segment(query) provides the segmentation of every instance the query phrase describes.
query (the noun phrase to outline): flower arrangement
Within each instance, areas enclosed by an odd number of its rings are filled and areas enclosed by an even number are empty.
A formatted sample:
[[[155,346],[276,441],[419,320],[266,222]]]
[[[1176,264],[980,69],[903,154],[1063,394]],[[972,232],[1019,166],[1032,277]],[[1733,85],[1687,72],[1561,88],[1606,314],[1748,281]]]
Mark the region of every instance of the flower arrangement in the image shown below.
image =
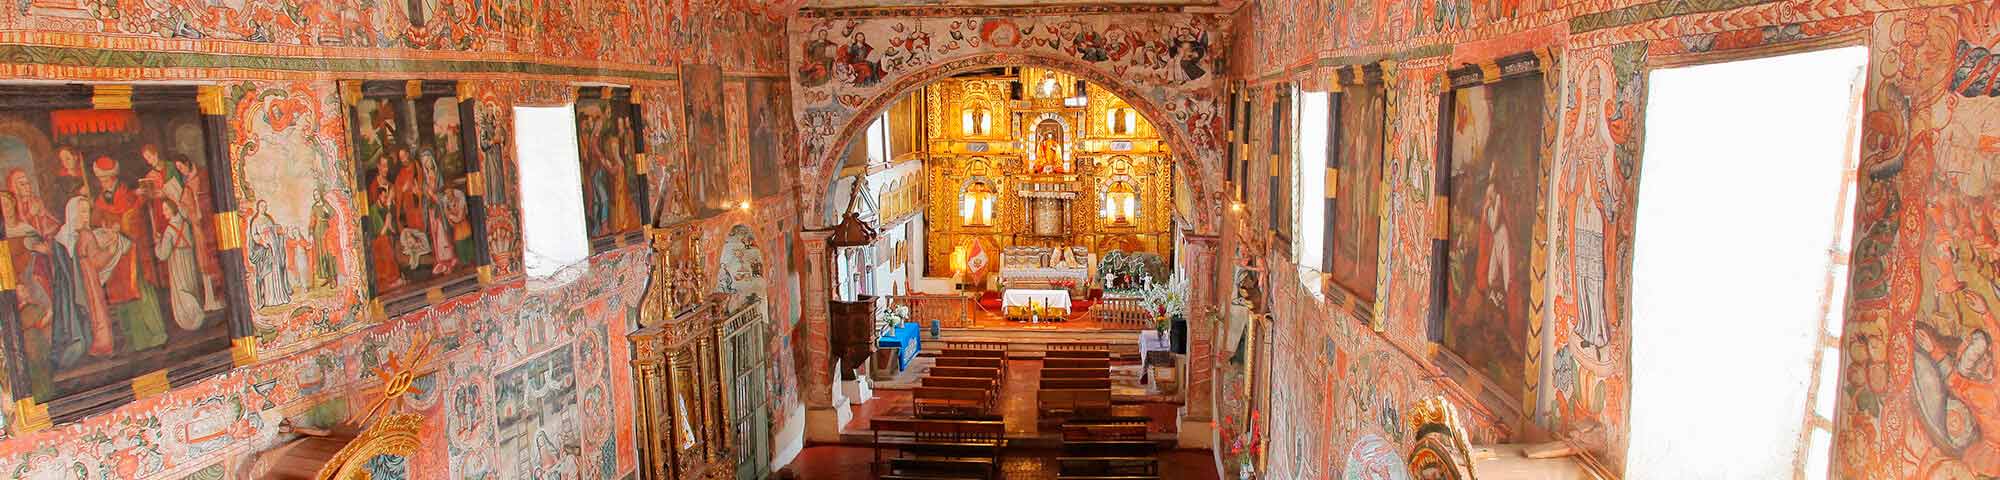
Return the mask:
[[[1188,284],[1186,277],[1176,277],[1164,284],[1152,284],[1139,289],[1141,304],[1146,310],[1155,314],[1155,329],[1164,334],[1173,319],[1181,318],[1185,313]]]

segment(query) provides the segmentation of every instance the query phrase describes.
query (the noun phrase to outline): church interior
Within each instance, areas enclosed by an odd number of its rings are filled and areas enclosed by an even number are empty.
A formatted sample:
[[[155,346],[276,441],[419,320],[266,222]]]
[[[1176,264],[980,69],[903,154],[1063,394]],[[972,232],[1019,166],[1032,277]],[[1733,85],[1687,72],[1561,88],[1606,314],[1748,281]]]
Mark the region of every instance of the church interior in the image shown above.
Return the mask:
[[[0,8],[0,305],[0,406],[0,477],[27,479],[864,479],[2000,479],[2000,384],[1995,383],[2000,273],[2000,6],[1974,2],[1751,0],[546,0],[16,0]]]

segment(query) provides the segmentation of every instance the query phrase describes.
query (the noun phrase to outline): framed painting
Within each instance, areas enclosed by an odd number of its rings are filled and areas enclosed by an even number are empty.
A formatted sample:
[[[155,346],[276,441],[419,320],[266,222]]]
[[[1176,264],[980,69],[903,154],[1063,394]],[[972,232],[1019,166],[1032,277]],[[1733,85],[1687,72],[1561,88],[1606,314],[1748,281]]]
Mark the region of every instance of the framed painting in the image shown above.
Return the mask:
[[[634,103],[631,88],[580,87],[575,107],[585,223],[593,252],[601,252],[641,240],[649,207],[644,143],[641,138],[645,125],[640,107]]]
[[[1446,163],[1437,169],[1435,192],[1444,196],[1433,244],[1431,338],[1467,367],[1508,392],[1519,392],[1526,388],[1532,308],[1530,301],[1535,284],[1532,261],[1539,222],[1543,161],[1545,87],[1537,58],[1529,53],[1505,58],[1487,68],[1474,67],[1448,72],[1452,88],[1440,97],[1438,150]]]
[[[747,107],[749,135],[748,139],[752,190],[753,196],[760,198],[783,192],[789,178],[783,168],[784,122],[790,110],[785,95],[785,82],[768,79],[752,79],[747,82]]]
[[[220,86],[0,85],[0,169],[7,178],[0,188],[0,218],[5,222],[0,300],[16,308],[0,309],[5,331],[7,379],[17,434],[81,418],[255,361],[240,225],[228,156],[223,94]]]
[[[1378,294],[1379,240],[1384,209],[1383,186],[1388,98],[1381,69],[1373,64],[1337,70],[1331,81],[1336,87],[1333,100],[1330,138],[1335,142],[1328,158],[1327,211],[1322,259],[1330,288],[1328,294],[1372,326],[1380,326],[1370,313]]]
[[[687,129],[687,165],[683,171],[696,218],[705,218],[729,209],[739,201],[730,182],[730,171],[728,163],[731,141],[728,137],[722,76],[720,69],[714,65],[690,65],[682,65],[680,76]]]
[[[487,273],[490,258],[486,243],[484,188],[475,127],[474,98],[461,91],[458,81],[343,81],[342,94],[347,107],[354,161],[368,292],[384,315],[396,315],[478,289]]]

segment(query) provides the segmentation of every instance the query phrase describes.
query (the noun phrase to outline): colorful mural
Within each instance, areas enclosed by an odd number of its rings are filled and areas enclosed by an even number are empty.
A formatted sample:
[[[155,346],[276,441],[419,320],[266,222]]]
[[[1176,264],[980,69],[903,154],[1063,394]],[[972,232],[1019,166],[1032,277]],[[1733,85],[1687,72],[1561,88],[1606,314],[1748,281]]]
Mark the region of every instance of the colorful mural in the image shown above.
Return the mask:
[[[1312,74],[1314,65],[1388,61],[1391,102],[1385,164],[1382,333],[1355,332],[1361,351],[1423,352],[1432,272],[1427,262],[1433,210],[1437,109],[1444,69],[1536,50],[1546,64],[1544,132],[1560,133],[1548,147],[1544,226],[1546,247],[1545,279],[1520,295],[1530,313],[1547,312],[1527,325],[1519,378],[1527,384],[1519,420],[1506,408],[1457,399],[1474,440],[1525,430],[1508,424],[1527,421],[1580,444],[1601,464],[1617,471],[1624,462],[1631,385],[1628,310],[1632,221],[1644,126],[1645,70],[1666,62],[1713,61],[1865,41],[1872,49],[1862,136],[1862,172],[1837,412],[1833,478],[1974,478],[1995,474],[1985,454],[1996,415],[1979,402],[1994,387],[1984,379],[1986,316],[1972,308],[1995,275],[1981,267],[1983,242],[2000,234],[1974,219],[1991,210],[1986,168],[1978,167],[1992,100],[1984,96],[1996,32],[1984,19],[1994,7],[1981,4],[1808,5],[1794,2],[1512,2],[1318,0],[1301,4],[1247,2],[1233,19],[1229,74],[1257,87]],[[1312,335],[1323,321],[1324,305],[1303,296],[1297,305],[1276,304],[1277,338]],[[1338,418],[1320,406],[1272,412],[1273,426],[1294,418]],[[1320,350],[1306,341],[1276,343],[1277,358],[1310,358]],[[1335,435],[1332,448],[1317,450],[1317,463],[1333,464],[1354,438]],[[1400,451],[1411,452],[1415,438],[1388,438]],[[1340,372],[1327,383],[1367,382]],[[1419,371],[1427,361],[1396,353]],[[1433,382],[1417,381],[1417,395]]]
[[[362,416],[375,401],[380,382],[371,371],[420,342],[436,350],[435,371],[416,381],[426,393],[407,396],[398,409],[426,415],[422,448],[399,465],[408,478],[516,478],[515,460],[543,450],[517,450],[500,428],[502,417],[575,418],[574,425],[533,431],[568,449],[553,463],[584,478],[624,478],[636,470],[626,342],[648,264],[644,246],[598,252],[584,274],[566,286],[528,290],[520,279],[519,220],[511,110],[516,105],[560,105],[575,101],[575,81],[632,85],[644,110],[644,152],[685,152],[678,64],[719,65],[726,80],[782,75],[783,26],[750,2],[719,0],[633,5],[588,0],[544,6],[519,2],[343,2],[74,5],[61,2],[9,2],[0,6],[0,28],[13,32],[0,78],[16,80],[95,81],[150,79],[220,84],[223,137],[216,169],[195,173],[225,177],[232,199],[245,239],[237,277],[244,281],[251,363],[203,381],[174,379],[172,389],[72,423],[26,425],[14,402],[1,403],[0,478],[255,478],[242,471],[252,455],[288,439],[276,426],[287,419],[303,426],[336,427]],[[464,84],[473,112],[461,120],[479,135],[462,150],[467,170],[481,171],[494,283],[398,316],[371,312],[363,284],[371,273],[363,257],[362,201],[366,177],[355,177],[357,146],[336,78],[413,78],[412,74]],[[569,364],[576,374],[567,413],[551,402],[531,412],[497,411],[499,376],[520,372],[529,361]],[[753,214],[732,211],[706,222],[759,225],[754,234],[767,246],[786,242],[778,213],[795,211],[788,187],[757,201]],[[784,282],[771,282],[773,298],[797,298]],[[251,261],[257,231],[266,231],[265,254]],[[768,265],[774,279],[791,277],[790,263]],[[258,278],[270,285],[268,302],[258,303]],[[144,169],[133,164],[129,181],[137,191]],[[768,101],[787,106],[785,89],[774,89]],[[654,174],[672,167],[661,162],[639,166]],[[203,177],[182,179],[191,186],[210,183]],[[399,466],[383,463],[379,472],[393,474]]]
[[[993,65],[1028,65],[1056,68],[1109,88],[1161,128],[1183,160],[1179,166],[1193,178],[1221,178],[1197,175],[1219,162],[1223,128],[1216,57],[1222,46],[1215,19],[1202,15],[1154,12],[1137,8],[1123,15],[1113,6],[1105,14],[1033,16],[1016,12],[981,15],[979,9],[914,9],[899,11],[910,16],[843,18],[807,17],[791,25],[795,121],[800,131],[802,170],[815,180],[802,182],[802,197],[808,201],[808,218],[825,218],[821,202],[846,141],[856,136],[868,122],[856,120],[884,110],[899,94],[955,71]],[[1216,188],[1203,184],[1193,186],[1197,195]],[[1205,217],[1215,213],[1203,209],[1197,213]]]

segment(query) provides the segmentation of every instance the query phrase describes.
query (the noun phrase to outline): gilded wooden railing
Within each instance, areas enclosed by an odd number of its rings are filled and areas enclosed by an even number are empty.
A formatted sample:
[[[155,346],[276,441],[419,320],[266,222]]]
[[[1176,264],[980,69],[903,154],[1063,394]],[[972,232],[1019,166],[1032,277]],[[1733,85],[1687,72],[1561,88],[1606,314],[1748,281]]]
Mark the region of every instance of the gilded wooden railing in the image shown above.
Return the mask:
[[[968,327],[972,325],[971,310],[974,306],[972,298],[961,295],[914,294],[889,297],[893,307],[907,307],[909,311],[908,321],[913,321],[926,328],[935,320],[945,327]]]
[[[1107,297],[1090,310],[1098,321],[1113,326],[1119,327],[1141,329],[1149,329],[1154,327],[1154,315],[1143,307],[1139,299],[1133,298],[1111,298]]]

